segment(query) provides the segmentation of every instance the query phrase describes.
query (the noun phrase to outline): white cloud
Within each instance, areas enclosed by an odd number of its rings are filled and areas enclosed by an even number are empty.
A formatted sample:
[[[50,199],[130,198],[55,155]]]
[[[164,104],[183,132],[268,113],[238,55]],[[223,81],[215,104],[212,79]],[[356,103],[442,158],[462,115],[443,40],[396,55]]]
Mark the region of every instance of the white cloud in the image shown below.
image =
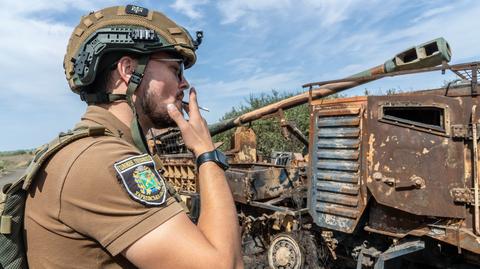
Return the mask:
[[[290,7],[293,1],[289,0],[264,0],[260,1],[256,0],[227,0],[225,1],[218,1],[217,7],[221,13],[223,17],[222,23],[226,24],[238,22],[242,17],[247,17],[246,20],[242,20],[243,24],[244,23],[250,24],[250,26],[259,26],[257,14],[253,14],[256,12],[266,15],[276,10],[283,10]]]
[[[62,59],[66,46],[66,41],[73,28],[60,23],[42,20],[35,18],[35,12],[47,11],[52,12],[66,10],[68,1],[37,1],[33,2],[15,1],[8,1],[0,11],[0,23],[7,26],[0,28],[0,36],[9,37],[7,42],[0,42],[0,53],[2,60],[0,63],[0,68],[2,71],[2,77],[9,78],[3,86],[13,93],[34,93],[38,91],[38,87],[49,85],[50,90],[44,90],[48,96],[56,87],[50,83],[58,78],[58,74],[62,74]],[[79,5],[82,6],[85,2],[80,1]]]
[[[359,1],[356,2],[352,0],[344,0],[340,1],[334,0],[325,0],[321,1],[311,0],[303,0],[301,5],[304,5],[305,11],[309,11],[317,14],[319,21],[322,25],[322,26],[327,27],[341,22],[345,20],[349,17],[349,14],[353,12],[357,7],[355,3],[359,4]]]
[[[443,6],[436,8],[430,9],[423,13],[422,15],[415,18],[413,22],[419,22],[423,20],[428,19],[430,18],[441,14],[452,10],[454,9],[454,5],[449,5],[451,6]]]
[[[352,0],[345,0],[341,1],[335,0],[324,0],[320,1],[314,0],[264,0],[260,1],[256,0],[227,0],[218,2],[217,6],[223,18],[222,23],[226,24],[239,23],[254,28],[264,27],[271,23],[271,18],[279,14],[281,17],[290,19],[296,21],[314,18],[318,24],[325,28],[339,23],[347,19],[356,10],[378,1],[370,1],[368,3]]]
[[[199,84],[199,88],[206,89],[213,92],[220,93],[222,97],[231,97],[248,95],[248,93],[259,93],[263,91],[269,91],[273,89],[281,90],[300,89],[301,83],[298,78],[302,75],[295,71],[290,72],[276,73],[260,73],[253,76],[237,79],[230,81],[212,81]]]
[[[415,23],[408,27],[380,36],[380,40],[385,44],[391,44],[395,42],[415,44],[427,41],[439,37],[445,37],[452,47],[452,59],[456,61],[480,56],[478,46],[480,43],[480,36],[476,34],[471,34],[468,29],[478,29],[480,26],[480,21],[473,19],[480,14],[480,5],[468,5],[468,9],[458,8],[440,16],[431,16],[427,19],[423,20],[420,24]]]
[[[236,73],[245,74],[258,73],[263,71],[262,67],[261,60],[257,58],[250,58],[247,57],[243,58],[237,58],[230,61],[226,63],[227,66],[231,66]]]
[[[68,86],[64,77],[63,66],[63,60],[68,39],[74,27],[63,22],[53,20],[51,16],[42,17],[43,13],[56,14],[62,14],[72,9],[83,11],[82,15],[94,10],[103,8],[92,0],[82,0],[73,2],[66,0],[37,0],[35,1],[6,1],[0,10],[0,23],[6,27],[0,27],[0,36],[5,37],[4,42],[0,42],[0,67],[3,87],[12,93],[38,98],[38,100],[50,102],[68,92]],[[110,4],[115,1],[106,1],[102,4]]]
[[[95,1],[79,0],[74,2],[66,0],[37,0],[35,1],[4,1],[0,10],[0,35],[3,39],[0,43],[0,78],[4,95],[0,100],[0,121],[10,126],[11,134],[0,135],[0,150],[9,149],[32,148],[46,142],[58,132],[71,127],[81,114],[84,106],[70,91],[65,78],[62,65],[68,39],[74,25],[67,25],[65,21],[54,20],[55,15],[63,16],[72,10],[85,14],[92,10],[101,8]],[[102,3],[107,5],[115,2],[110,0]]]
[[[231,110],[232,107],[240,105],[250,94],[259,94],[263,92],[269,92],[275,90],[282,92],[295,92],[302,91],[301,86],[303,82],[301,78],[302,74],[297,71],[291,71],[289,72],[267,73],[259,73],[253,76],[236,78],[231,80],[216,80],[212,81],[204,80],[197,80],[195,86],[198,91],[199,104],[205,107],[210,108],[211,112],[203,114],[209,123],[213,123],[223,116],[224,112]]]
[[[43,11],[48,12],[60,11],[64,11],[68,8],[73,6],[71,1],[67,0],[53,0],[49,1],[45,0],[40,0],[36,1],[7,1],[4,3],[2,3],[2,8],[0,11],[0,13],[6,13],[4,15],[8,14],[23,15],[27,15],[33,12]],[[80,9],[88,9],[93,8],[92,1],[87,1],[82,0],[78,1],[75,1],[75,8]]]
[[[401,3],[378,10],[378,7],[372,8],[367,12],[362,20],[358,20],[354,28],[350,29],[343,27],[332,32],[327,30],[322,36],[322,30],[307,31],[291,42],[291,47],[298,51],[307,51],[313,61],[320,61],[334,58],[339,60],[341,55],[342,60],[336,61],[332,64],[342,63],[346,67],[338,66],[332,66],[329,71],[322,73],[323,78],[345,76],[382,63],[393,55],[411,47],[442,36],[451,44],[453,52],[453,62],[466,61],[479,56],[478,45],[480,41],[480,36],[468,34],[467,29],[477,29],[480,25],[480,21],[471,19],[480,13],[480,5],[463,2],[463,5],[433,8],[429,6],[421,7],[427,12],[420,12],[422,18],[420,23],[417,19],[409,20],[404,17],[403,21],[399,21],[400,25],[391,26],[391,17],[410,12],[418,7],[413,6],[403,9]],[[355,70],[356,66],[360,69]]]
[[[51,23],[22,16],[19,14],[0,14],[0,24],[9,26],[0,28],[0,36],[9,37],[8,42],[0,42],[0,53],[2,60],[0,63],[1,76],[5,76],[3,87],[16,94],[31,94],[41,96],[53,96],[63,85],[57,83],[62,77],[62,60],[66,45],[66,41],[71,31],[71,28],[59,23]],[[39,95],[39,88],[43,88],[44,95]],[[32,10],[37,10],[38,6],[34,6]]]
[[[198,8],[198,7],[209,3],[209,0],[175,0],[175,1],[170,7],[174,9],[174,10],[187,16],[192,19],[200,19],[204,17],[204,15]]]

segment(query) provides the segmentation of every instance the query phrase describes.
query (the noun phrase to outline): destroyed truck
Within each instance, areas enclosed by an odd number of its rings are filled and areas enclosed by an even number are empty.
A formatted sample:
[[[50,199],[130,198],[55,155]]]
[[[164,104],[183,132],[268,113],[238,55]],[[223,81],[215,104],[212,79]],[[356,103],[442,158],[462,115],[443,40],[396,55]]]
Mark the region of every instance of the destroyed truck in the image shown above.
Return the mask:
[[[477,79],[480,62],[449,65],[451,54],[449,45],[442,37],[398,54],[384,64],[344,79],[302,85],[306,92],[245,114],[237,118],[209,126],[212,136],[237,126],[228,155],[230,166],[226,173],[236,204],[242,232],[242,240],[247,268],[446,268],[480,268],[479,156],[480,114]],[[189,208],[192,220],[198,217],[199,200],[194,157],[185,147],[178,130],[168,129],[151,141],[151,147],[163,164],[162,171],[165,178],[183,197]],[[433,71],[454,73],[459,78],[442,88],[382,96],[366,96],[331,99],[321,98],[328,95],[388,76],[396,76]],[[307,150],[303,153],[287,152],[276,152],[269,161],[258,159],[256,135],[247,123],[272,115],[277,116],[283,129],[304,144]],[[283,111],[306,103],[310,112],[310,124],[308,136],[300,131],[291,120],[285,119]]]

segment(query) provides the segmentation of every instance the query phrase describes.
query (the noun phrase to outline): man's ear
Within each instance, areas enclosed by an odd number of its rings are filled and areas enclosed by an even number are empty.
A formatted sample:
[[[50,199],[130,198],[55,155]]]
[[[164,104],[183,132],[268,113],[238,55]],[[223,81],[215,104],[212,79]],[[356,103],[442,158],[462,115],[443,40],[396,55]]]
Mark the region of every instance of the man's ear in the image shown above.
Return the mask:
[[[137,64],[136,60],[131,57],[127,56],[124,56],[118,60],[117,66],[116,70],[122,81],[123,82],[127,85],[131,76],[135,69]]]

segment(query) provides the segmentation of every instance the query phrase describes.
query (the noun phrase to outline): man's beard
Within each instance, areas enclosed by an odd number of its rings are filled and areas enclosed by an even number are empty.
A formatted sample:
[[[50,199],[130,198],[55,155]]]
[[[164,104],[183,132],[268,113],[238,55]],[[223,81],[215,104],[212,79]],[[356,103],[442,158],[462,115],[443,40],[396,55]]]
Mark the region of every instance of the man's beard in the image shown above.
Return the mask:
[[[171,127],[176,127],[177,125],[173,119],[169,115],[167,109],[167,105],[155,102],[154,98],[153,98],[148,95],[148,91],[144,91],[144,93],[142,97],[141,102],[142,109],[145,114],[152,123],[154,128],[159,129]]]

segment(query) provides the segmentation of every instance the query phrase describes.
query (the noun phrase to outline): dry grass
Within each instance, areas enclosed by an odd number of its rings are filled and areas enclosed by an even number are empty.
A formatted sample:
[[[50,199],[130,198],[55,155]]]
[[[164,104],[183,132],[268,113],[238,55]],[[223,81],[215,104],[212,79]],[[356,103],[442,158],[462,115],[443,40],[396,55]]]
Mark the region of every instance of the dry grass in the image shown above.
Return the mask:
[[[23,153],[21,154],[1,156],[0,157],[0,176],[8,171],[11,171],[19,168],[23,168],[27,167],[30,161],[33,157],[33,154],[29,153]]]

